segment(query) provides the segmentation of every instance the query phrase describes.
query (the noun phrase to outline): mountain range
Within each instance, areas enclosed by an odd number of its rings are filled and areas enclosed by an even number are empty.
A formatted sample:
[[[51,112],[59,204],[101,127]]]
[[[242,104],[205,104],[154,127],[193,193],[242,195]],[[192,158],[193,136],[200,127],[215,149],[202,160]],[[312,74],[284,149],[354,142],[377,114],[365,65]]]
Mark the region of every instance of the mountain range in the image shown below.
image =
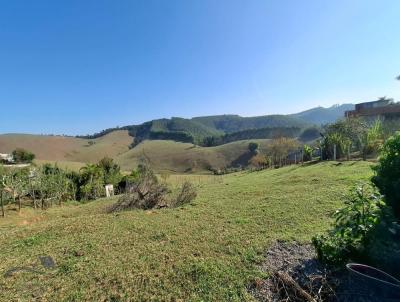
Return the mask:
[[[329,108],[319,107],[314,108],[299,113],[286,115],[270,115],[251,117],[244,117],[237,115],[222,115],[195,117],[189,119],[177,117],[173,117],[169,119],[160,119],[149,121],[139,125],[130,125],[122,127],[107,129],[92,135],[80,136],[78,137],[94,139],[98,138],[116,130],[128,130],[130,136],[134,137],[133,147],[145,140],[172,140],[182,142],[192,143],[204,146],[213,146],[244,139],[260,139],[271,138],[275,136],[286,136],[293,137],[297,136],[305,129],[311,127],[319,127],[324,124],[331,123],[344,116],[344,112],[354,108],[354,104],[344,104],[342,105],[335,105]]]

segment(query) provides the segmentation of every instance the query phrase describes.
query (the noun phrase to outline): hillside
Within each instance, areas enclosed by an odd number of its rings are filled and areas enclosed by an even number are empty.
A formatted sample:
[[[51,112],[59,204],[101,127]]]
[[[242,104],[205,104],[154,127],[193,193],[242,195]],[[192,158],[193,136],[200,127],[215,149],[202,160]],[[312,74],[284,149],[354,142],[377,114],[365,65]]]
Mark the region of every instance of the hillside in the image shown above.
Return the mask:
[[[124,171],[128,171],[136,167],[140,160],[145,157],[156,171],[167,171],[175,173],[191,172],[202,173],[209,173],[210,168],[222,168],[234,165],[246,165],[249,158],[247,152],[249,140],[238,141],[214,147],[202,147],[189,143],[184,143],[167,140],[146,140],[130,150],[132,139],[126,130],[117,130],[95,139],[86,139],[70,137],[35,135],[0,135],[0,153],[8,153],[18,147],[32,151],[37,157],[36,163],[41,164],[48,162],[57,164],[61,167],[77,170],[86,163],[95,163],[105,156],[115,159]],[[268,140],[254,139],[250,141],[259,142],[261,152],[268,144]]]
[[[214,147],[202,147],[187,143],[183,143],[171,141],[159,140],[149,140],[143,142],[131,150],[116,157],[116,161],[126,170],[133,169],[143,157],[147,159],[152,167],[158,171],[165,171],[177,173],[190,172],[194,172],[201,173],[208,172],[209,168],[222,168],[239,164],[246,165],[248,158],[247,153],[249,141],[239,141]],[[259,143],[261,152],[268,144],[268,140],[251,140]]]
[[[270,115],[250,117],[242,117],[238,115],[222,115],[195,117],[190,119],[175,117],[168,119],[162,119],[154,120],[138,125],[130,125],[119,128],[114,128],[106,129],[93,135],[81,136],[81,138],[97,138],[105,135],[117,130],[128,130],[129,134],[134,138],[134,146],[145,140],[171,140],[199,145],[209,146],[209,142],[214,142],[216,145],[237,140],[258,138],[261,139],[268,139],[273,138],[272,132],[267,129],[274,129],[284,133],[296,129],[297,135],[302,130],[309,127],[333,122],[344,116],[344,112],[353,108],[353,104],[345,104],[343,105],[337,105],[327,108],[319,107],[295,114],[287,115]]]
[[[335,105],[328,108],[318,107],[308,110],[296,114],[290,115],[296,118],[318,125],[321,125],[333,122],[344,117],[344,112],[350,110],[354,110],[354,104],[344,104],[340,105]]]
[[[311,125],[308,121],[294,117],[289,116],[285,115],[271,115],[251,117],[242,117],[238,115],[222,115],[218,116],[196,117],[191,119],[210,128],[227,133],[232,133],[250,129],[269,128],[278,128],[276,127],[287,128],[293,127],[300,128],[304,128]]]
[[[341,196],[356,182],[371,176],[370,164],[363,162],[344,162],[340,166],[331,161],[308,166],[293,166],[280,169],[249,173],[245,172],[223,176],[208,176],[198,188],[198,196],[193,204],[183,208],[145,211],[132,211],[106,215],[105,208],[115,200],[101,200],[85,204],[72,204],[35,213],[23,207],[21,214],[9,211],[6,219],[0,219],[0,271],[5,272],[16,267],[32,269],[18,272],[8,278],[0,274],[1,301],[219,301],[254,301],[247,290],[249,284],[264,277],[259,270],[260,260],[264,257],[266,249],[277,240],[309,241],[312,236],[327,229],[330,223],[329,215],[342,204]],[[55,269],[46,270],[41,266],[38,257],[48,255],[54,259]]]
[[[243,117],[236,115],[227,115],[196,117],[191,119],[177,118],[153,120],[142,124],[108,129],[93,135],[78,137],[14,134],[0,135],[0,153],[8,153],[18,147],[29,150],[35,154],[39,164],[46,162],[57,162],[62,166],[77,170],[86,163],[95,163],[105,156],[113,157],[120,164],[123,170],[130,170],[135,166],[141,157],[145,156],[151,161],[154,169],[158,171],[185,172],[205,172],[212,168],[221,168],[236,165],[246,165],[248,159],[245,155],[249,141],[259,141],[262,149],[268,144],[268,140],[277,136],[294,137],[299,137],[304,129],[313,125],[333,121],[343,116],[344,111],[353,106],[349,104],[327,108],[319,107],[293,115],[273,115],[253,117]]]
[[[128,131],[123,130],[114,131],[104,136],[94,139],[86,139],[61,136],[35,135],[19,134],[12,134],[0,135],[0,153],[10,153],[17,147],[29,150],[35,154],[37,159],[41,160],[54,161],[89,162],[96,162],[105,156],[114,157],[129,150],[129,146],[132,142],[132,137],[128,136]]]

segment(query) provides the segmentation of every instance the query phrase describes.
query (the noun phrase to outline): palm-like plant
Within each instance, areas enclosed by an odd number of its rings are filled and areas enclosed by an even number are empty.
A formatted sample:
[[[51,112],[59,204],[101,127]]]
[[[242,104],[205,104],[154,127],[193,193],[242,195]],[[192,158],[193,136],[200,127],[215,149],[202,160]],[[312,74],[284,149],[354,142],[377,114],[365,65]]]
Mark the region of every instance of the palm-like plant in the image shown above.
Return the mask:
[[[92,164],[88,164],[80,169],[82,182],[81,190],[84,195],[84,199],[95,199],[101,196],[101,192],[103,188],[104,182],[104,178],[103,171],[98,165]]]

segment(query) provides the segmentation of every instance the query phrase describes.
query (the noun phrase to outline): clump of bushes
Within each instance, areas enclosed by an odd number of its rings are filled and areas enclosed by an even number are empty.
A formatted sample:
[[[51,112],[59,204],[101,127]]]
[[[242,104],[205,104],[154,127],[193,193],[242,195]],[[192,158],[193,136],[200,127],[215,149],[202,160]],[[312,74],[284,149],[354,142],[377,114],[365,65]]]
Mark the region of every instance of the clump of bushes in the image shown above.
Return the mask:
[[[136,181],[130,184],[125,194],[121,196],[117,202],[108,209],[109,212],[115,212],[133,209],[139,209],[146,210],[155,208],[178,207],[191,202],[197,195],[196,190],[192,184],[186,181],[182,186],[179,193],[175,198],[171,198],[171,191],[165,182],[160,183],[152,170],[145,164],[138,167],[138,173],[139,175]]]
[[[17,163],[30,163],[35,159],[35,155],[31,152],[21,148],[16,148],[12,153],[13,158],[16,164]]]
[[[365,183],[355,187],[346,198],[344,207],[334,213],[335,221],[333,228],[327,234],[314,237],[312,241],[320,259],[326,262],[337,265],[344,263],[350,259],[355,260],[369,260],[375,258],[374,262],[382,263],[390,258],[389,256],[384,257],[376,257],[377,254],[385,254],[397,255],[398,253],[393,251],[398,249],[398,236],[400,232],[398,221],[400,217],[400,133],[396,133],[393,137],[389,138],[382,147],[378,165],[374,169],[376,174],[372,179],[372,184]],[[390,259],[385,265],[388,270],[399,261]]]
[[[374,168],[376,175],[372,178],[372,182],[377,186],[382,194],[385,195],[385,198],[388,204],[393,208],[397,218],[400,219],[400,132],[397,132],[394,136],[390,137],[384,144],[381,150],[379,161],[378,165]]]
[[[381,222],[382,216],[382,211],[386,207],[382,197],[374,186],[365,183],[359,185],[352,189],[346,197],[345,206],[334,213],[335,222],[333,228],[325,235],[321,235],[314,237],[312,241],[316,249],[319,258],[324,261],[329,263],[338,265],[344,263],[349,259],[359,259],[365,252],[366,248],[372,239],[373,229]]]

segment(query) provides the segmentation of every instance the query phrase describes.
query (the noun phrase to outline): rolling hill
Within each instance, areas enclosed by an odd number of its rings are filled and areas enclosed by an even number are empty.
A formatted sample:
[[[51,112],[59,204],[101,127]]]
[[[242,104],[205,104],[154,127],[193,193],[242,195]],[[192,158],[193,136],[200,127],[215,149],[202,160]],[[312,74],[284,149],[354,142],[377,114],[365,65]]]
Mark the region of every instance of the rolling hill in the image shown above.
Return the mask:
[[[211,168],[217,169],[231,166],[246,165],[249,159],[247,156],[248,145],[250,141],[244,140],[213,147],[202,147],[189,143],[185,143],[161,140],[148,140],[143,142],[134,148],[122,154],[116,158],[117,163],[121,165],[125,170],[129,170],[135,168],[139,161],[144,157],[156,171],[166,171],[175,173],[192,172],[201,173],[206,172]],[[251,140],[254,142],[258,142],[260,147],[261,152],[268,146],[268,140]]]
[[[344,112],[353,108],[353,104],[346,104],[342,105],[335,105],[328,108],[318,107],[298,113],[289,115],[270,115],[250,117],[242,117],[238,115],[222,115],[195,117],[190,119],[175,117],[168,119],[162,119],[154,120],[138,125],[130,125],[119,128],[111,128],[92,135],[81,136],[81,138],[91,139],[100,137],[116,130],[128,130],[129,134],[135,138],[133,145],[136,145],[145,140],[171,140],[205,146],[218,145],[237,140],[248,139],[269,139],[275,137],[277,132],[281,132],[285,133],[290,132],[294,133],[293,129],[297,129],[295,136],[299,135],[301,131],[307,128],[333,122],[344,116]],[[268,129],[274,129],[278,131],[268,131]]]
[[[234,165],[246,165],[249,158],[246,157],[249,140],[238,141],[214,147],[202,147],[189,143],[185,143],[168,140],[146,140],[131,149],[132,138],[126,130],[117,130],[95,139],[88,139],[59,136],[31,135],[15,134],[0,135],[0,153],[8,153],[18,147],[32,151],[36,156],[36,164],[51,163],[56,163],[61,167],[77,170],[87,163],[95,163],[105,156],[113,158],[126,171],[133,169],[144,156],[156,171],[166,171],[174,173],[192,172],[201,173],[209,172],[210,168],[222,168]],[[251,140],[259,143],[262,151],[268,144],[268,140]]]
[[[132,142],[132,137],[129,136],[128,131],[121,130],[119,131],[114,131],[104,136],[94,139],[86,139],[62,136],[37,135],[17,134],[10,134],[0,135],[0,153],[9,153],[17,147],[29,150],[35,154],[38,160],[64,162],[80,162],[84,163],[89,162],[93,163],[98,161],[105,156],[114,158],[120,154],[129,151],[129,146]]]
[[[342,116],[345,110],[351,109],[353,105],[348,104],[327,108],[319,107],[292,115],[273,115],[253,117],[243,117],[236,115],[225,115],[198,117],[189,119],[174,117],[170,119],[158,119],[141,124],[103,130],[97,134],[77,137],[42,135],[16,134],[8,134],[0,135],[0,153],[9,153],[17,147],[27,149],[36,155],[37,163],[56,162],[61,166],[77,170],[86,163],[95,163],[105,156],[113,158],[120,164],[123,170],[129,170],[135,167],[139,160],[143,157],[147,158],[155,170],[159,171],[203,173],[211,168],[215,169],[246,164],[248,160],[246,153],[249,140],[259,142],[261,150],[268,145],[268,139],[278,136],[298,137],[305,128],[318,124],[334,121]]]
[[[331,123],[339,119],[344,117],[344,112],[350,110],[354,110],[354,104],[344,104],[340,105],[334,105],[328,108],[320,107],[313,108],[290,116],[318,125],[326,124]]]

